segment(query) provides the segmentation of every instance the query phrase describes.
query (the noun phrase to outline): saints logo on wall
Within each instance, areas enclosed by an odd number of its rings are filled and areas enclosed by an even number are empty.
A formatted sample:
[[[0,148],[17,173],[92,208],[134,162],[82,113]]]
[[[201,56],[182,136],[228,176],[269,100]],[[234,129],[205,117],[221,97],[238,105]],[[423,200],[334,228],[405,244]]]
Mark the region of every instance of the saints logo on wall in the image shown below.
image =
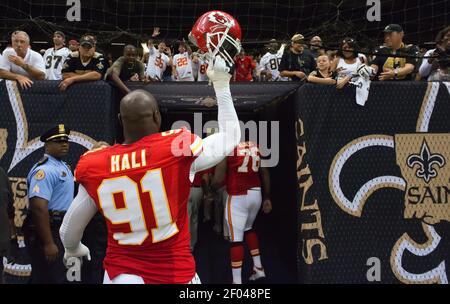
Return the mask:
[[[397,159],[397,164],[400,168],[406,183],[405,196],[405,218],[416,218],[420,219],[427,224],[433,225],[442,221],[446,221],[450,222],[450,210],[449,206],[450,194],[450,164],[445,160],[450,160],[450,134],[404,134],[395,136],[395,148]]]
[[[40,134],[46,130],[46,128],[56,123],[55,118],[46,116],[36,123],[29,124],[27,115],[31,116],[42,110],[39,108],[33,108],[33,105],[40,104],[41,100],[29,100],[26,98],[52,98],[51,95],[62,94],[58,92],[52,92],[47,96],[41,93],[37,94],[28,93],[27,95],[22,96],[15,81],[0,81],[0,87],[1,103],[3,111],[0,114],[0,163],[8,173],[13,187],[15,212],[14,221],[16,227],[22,227],[26,214],[28,202],[27,200],[26,177],[31,167],[42,155],[34,153],[40,149],[43,154],[43,144],[39,139]],[[83,133],[75,131],[72,131],[70,135],[70,141],[81,146],[85,149],[90,149],[97,141]],[[72,153],[69,157],[73,157],[75,163],[79,156]]]
[[[450,133],[429,133],[429,127],[441,83],[429,83],[416,124],[416,133],[388,135],[382,134],[375,134],[356,138],[340,149],[334,158],[329,170],[328,183],[330,193],[335,203],[344,211],[352,216],[359,217],[363,216],[365,203],[373,193],[379,190],[388,188],[400,190],[404,193],[403,205],[404,205],[403,221],[408,221],[409,225],[419,225],[422,230],[422,234],[416,234],[412,236],[405,231],[400,236],[392,245],[390,255],[390,268],[397,279],[404,283],[448,283],[446,264],[445,258],[435,258],[439,247],[445,245],[436,225],[450,223]],[[354,156],[364,150],[370,153],[371,149],[377,148],[379,152],[381,147],[385,151],[391,151],[395,153],[396,163],[401,172],[401,176],[385,175],[375,177],[358,186],[354,196],[350,197],[344,193],[341,182],[341,174]],[[418,260],[432,257],[433,263],[425,262],[419,267],[411,261],[411,256]],[[450,94],[450,84],[444,83],[441,87]]]

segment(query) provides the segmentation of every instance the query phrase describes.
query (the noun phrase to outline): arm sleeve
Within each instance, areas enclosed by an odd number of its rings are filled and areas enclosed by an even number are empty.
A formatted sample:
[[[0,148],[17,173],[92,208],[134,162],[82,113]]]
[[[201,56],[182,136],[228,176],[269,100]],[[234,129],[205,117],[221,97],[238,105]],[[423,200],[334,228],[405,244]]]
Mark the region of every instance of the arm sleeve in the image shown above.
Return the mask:
[[[260,63],[258,67],[258,71],[262,71],[266,69],[267,57],[265,56],[263,56],[260,61]]]
[[[428,77],[431,71],[432,65],[428,62],[428,58],[424,58],[419,69],[419,73],[421,77]],[[430,55],[435,51],[433,50],[429,50],[425,53],[424,57],[432,56]]]
[[[289,54],[286,52],[285,52],[282,57],[279,66],[279,72],[281,72],[289,70],[288,62],[288,58]]]
[[[137,73],[139,77],[140,81],[141,80],[145,77],[144,73],[145,71],[145,67],[143,63],[139,62],[138,63],[138,69]]]
[[[216,94],[218,106],[218,118],[219,132],[211,135],[203,139],[203,149],[196,160],[191,164],[191,178],[197,172],[207,169],[214,166],[224,159],[227,155],[231,153],[240,140],[240,127],[237,115],[234,107],[229,85],[229,83],[213,83]]]
[[[75,58],[70,55],[69,55],[63,65],[63,67],[61,71],[61,73],[75,72],[74,63]]]
[[[415,66],[415,71],[416,69],[418,64],[418,60],[417,56],[419,56],[419,49],[415,46],[411,46],[408,50],[408,55],[412,56],[416,56],[416,58],[412,57],[407,57],[405,62],[411,64]]]
[[[376,65],[378,68],[378,74],[380,71],[383,67],[384,63],[386,60],[386,56],[382,54],[379,53],[382,51],[376,51],[375,54],[376,52],[375,58],[368,64],[371,65]]]
[[[33,53],[34,57],[32,65],[33,65],[33,67],[37,69],[43,73],[47,72],[46,71],[44,58],[38,53]]]
[[[123,63],[122,57],[120,57],[108,68],[105,74],[105,80],[109,79],[115,71],[119,76],[120,75]]]
[[[35,197],[39,197],[48,201],[52,198],[53,190],[54,178],[50,170],[38,169],[32,174],[29,180],[28,189],[28,195],[29,199]],[[38,176],[43,174],[43,178]]]
[[[4,55],[0,55],[0,69],[10,71],[11,69],[11,65],[7,57],[10,54],[5,54],[5,52],[4,51]]]
[[[60,228],[60,236],[63,244],[66,249],[72,250],[78,247],[81,241],[85,228],[98,210],[93,200],[89,195],[85,188],[80,184],[78,193],[72,202],[65,216],[62,224]]]
[[[105,74],[107,67],[107,63],[104,57],[102,56],[101,55],[98,59],[98,63],[95,66],[95,71],[99,73],[103,76]]]

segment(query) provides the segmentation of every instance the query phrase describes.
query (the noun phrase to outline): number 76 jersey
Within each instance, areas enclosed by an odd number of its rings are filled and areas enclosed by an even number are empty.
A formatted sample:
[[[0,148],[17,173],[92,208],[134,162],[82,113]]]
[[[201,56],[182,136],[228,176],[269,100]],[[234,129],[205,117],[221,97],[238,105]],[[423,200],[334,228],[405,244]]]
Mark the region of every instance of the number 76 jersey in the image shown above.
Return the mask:
[[[227,158],[227,193],[230,195],[246,195],[248,190],[254,187],[260,187],[261,185],[259,176],[260,158],[260,152],[258,146],[252,142],[241,142]]]
[[[189,174],[191,165],[195,158],[202,151],[202,139],[183,128],[150,135],[130,145],[116,145],[96,151],[87,152],[80,159],[75,172],[75,179],[84,186],[105,218],[108,229],[108,246],[104,266],[111,280],[121,274],[134,274],[142,277],[146,283],[187,283],[195,276],[195,262],[189,249],[190,239],[188,224],[187,205],[190,188]]]

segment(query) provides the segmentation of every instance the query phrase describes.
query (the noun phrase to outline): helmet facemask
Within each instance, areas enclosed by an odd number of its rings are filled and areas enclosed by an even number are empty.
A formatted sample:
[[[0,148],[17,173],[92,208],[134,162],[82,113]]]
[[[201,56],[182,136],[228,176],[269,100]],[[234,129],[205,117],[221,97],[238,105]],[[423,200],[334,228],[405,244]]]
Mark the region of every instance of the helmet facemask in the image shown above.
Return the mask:
[[[241,46],[240,41],[231,37],[232,36],[228,35],[229,28],[227,27],[224,32],[210,33],[206,33],[206,45],[208,49],[209,54],[213,59],[218,53],[224,59],[230,68],[234,66],[234,57],[240,52]],[[214,42],[217,41],[217,44]]]

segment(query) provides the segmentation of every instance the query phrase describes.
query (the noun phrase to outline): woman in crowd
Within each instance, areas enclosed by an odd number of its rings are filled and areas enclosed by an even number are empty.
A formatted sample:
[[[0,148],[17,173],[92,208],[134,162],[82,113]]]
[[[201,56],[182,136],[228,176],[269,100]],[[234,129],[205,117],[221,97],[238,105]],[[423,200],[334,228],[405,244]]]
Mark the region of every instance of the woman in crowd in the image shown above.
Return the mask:
[[[336,87],[341,90],[357,73],[358,68],[361,64],[368,63],[365,55],[357,53],[357,49],[358,47],[356,41],[352,38],[345,38],[342,42],[339,49],[338,53],[336,57],[331,64],[331,71],[336,72],[337,74],[337,83]]]

